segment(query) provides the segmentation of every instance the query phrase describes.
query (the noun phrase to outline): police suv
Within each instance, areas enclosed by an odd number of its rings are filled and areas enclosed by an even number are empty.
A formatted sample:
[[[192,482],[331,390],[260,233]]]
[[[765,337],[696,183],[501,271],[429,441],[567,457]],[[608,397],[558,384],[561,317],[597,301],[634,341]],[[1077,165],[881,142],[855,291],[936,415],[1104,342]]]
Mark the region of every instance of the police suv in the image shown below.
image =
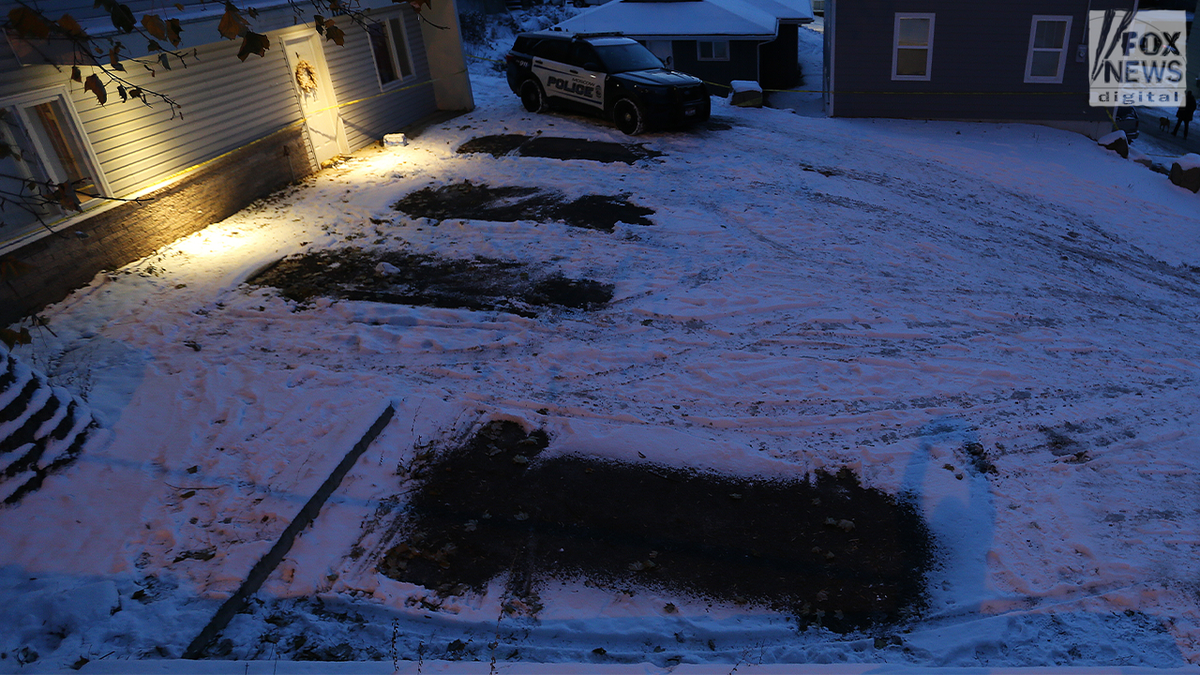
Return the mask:
[[[552,30],[520,34],[506,58],[508,83],[513,92],[520,96],[524,106],[529,112],[541,112],[554,107],[601,115],[612,120],[621,131],[634,136],[649,128],[677,126],[703,121],[709,117],[711,101],[705,84],[698,78],[664,68],[663,63],[641,44],[618,34],[575,34]]]

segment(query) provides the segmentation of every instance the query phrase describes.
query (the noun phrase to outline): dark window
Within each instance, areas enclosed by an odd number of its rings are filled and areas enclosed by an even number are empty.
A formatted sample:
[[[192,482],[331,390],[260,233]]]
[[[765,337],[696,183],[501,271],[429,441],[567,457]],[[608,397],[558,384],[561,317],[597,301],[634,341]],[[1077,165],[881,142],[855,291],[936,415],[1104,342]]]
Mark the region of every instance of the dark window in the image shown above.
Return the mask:
[[[1043,16],[1039,15],[1033,17],[1024,81],[1034,83],[1061,83],[1066,59],[1067,46],[1072,16]]]
[[[568,58],[569,48],[569,43],[564,40],[546,40],[539,46],[538,55],[545,59],[562,63],[566,63]]]
[[[698,60],[702,60],[729,61],[729,45],[728,41],[697,41],[698,53]]]
[[[637,43],[628,43],[615,45],[601,45],[596,48],[599,53],[599,57],[606,72],[615,73],[662,68],[662,62],[643,46]]]
[[[367,29],[375,61],[377,73],[381,85],[385,85],[398,79],[396,73],[396,69],[391,57],[386,34],[386,27],[382,24],[368,24]]]
[[[579,67],[585,67],[585,65],[590,64],[594,67],[598,66],[600,61],[594,48],[590,45],[586,43],[577,41],[572,45],[569,63]]]
[[[892,80],[930,80],[930,72],[935,18],[933,14],[905,14],[897,13],[895,18]]]
[[[404,23],[400,18],[393,18],[388,23],[389,29],[391,36],[393,50],[393,54],[396,58],[402,78],[406,78],[412,75],[412,69]]]
[[[381,87],[409,77],[413,74],[403,19],[394,18],[382,23],[373,23],[366,26]]]
[[[42,183],[69,184],[74,198],[81,206],[92,200],[97,192],[97,174],[90,161],[84,138],[76,120],[63,95],[56,95],[39,101],[26,99],[23,103],[0,104],[0,141],[16,151],[0,160],[0,196],[8,199],[0,210],[0,245],[37,230],[41,224],[71,215],[72,210],[65,207],[61,198],[47,195]]]

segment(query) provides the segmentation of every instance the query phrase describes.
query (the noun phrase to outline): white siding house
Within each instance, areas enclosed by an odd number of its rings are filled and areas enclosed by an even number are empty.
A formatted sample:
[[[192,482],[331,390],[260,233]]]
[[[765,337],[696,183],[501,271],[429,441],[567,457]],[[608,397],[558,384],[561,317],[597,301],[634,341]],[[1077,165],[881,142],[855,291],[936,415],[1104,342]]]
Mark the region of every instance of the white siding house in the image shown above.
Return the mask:
[[[423,10],[430,21],[422,21],[409,5],[377,0],[363,3],[370,22],[365,28],[344,15],[334,19],[345,35],[343,47],[321,37],[311,23],[299,23],[290,3],[277,0],[238,4],[252,31],[267,35],[271,44],[262,56],[237,57],[241,39],[223,40],[216,27],[225,3],[184,0],[183,7],[146,0],[125,0],[138,18],[145,12],[180,20],[184,62],[169,56],[164,66],[155,54],[121,63],[126,95],[136,87],[165,94],[179,104],[178,111],[154,97],[123,102],[115,82],[106,82],[106,103],[71,77],[72,49],[58,47],[60,66],[45,62],[56,47],[47,41],[23,40],[10,28],[0,40],[0,140],[19,152],[0,158],[0,198],[28,188],[28,181],[77,182],[83,213],[50,205],[33,214],[12,198],[0,204],[0,260],[7,275],[0,284],[0,326],[9,323],[87,282],[97,270],[131,261],[168,242],[230,215],[252,200],[317,170],[323,161],[364,146],[442,110],[466,110],[473,107],[453,2],[436,2]],[[141,33],[123,34],[114,28],[111,19],[90,0],[49,0],[31,5],[53,20],[70,13],[92,38],[108,38],[139,48],[148,41]],[[1,19],[24,3],[0,0]],[[125,199],[151,198],[138,204],[88,197],[88,193]],[[99,67],[82,65],[80,75],[107,78]],[[112,69],[106,54],[101,57],[104,68]]]

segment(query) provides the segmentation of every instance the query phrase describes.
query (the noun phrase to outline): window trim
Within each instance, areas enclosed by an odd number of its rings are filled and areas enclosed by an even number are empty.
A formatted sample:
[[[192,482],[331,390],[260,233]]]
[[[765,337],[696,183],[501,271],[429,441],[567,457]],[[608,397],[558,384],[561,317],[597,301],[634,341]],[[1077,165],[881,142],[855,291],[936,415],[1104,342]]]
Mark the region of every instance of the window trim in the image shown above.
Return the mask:
[[[1062,84],[1067,58],[1067,53],[1070,40],[1073,16],[1067,15],[1033,15],[1031,25],[1024,76],[1024,83],[1035,83]],[[1038,24],[1042,21],[1065,22],[1065,27],[1062,46],[1056,49],[1046,48],[1034,48]],[[1053,76],[1036,76],[1032,75],[1033,60],[1035,52],[1058,52],[1059,56],[1057,75]]]
[[[729,40],[697,40],[697,60],[708,62],[726,62],[730,61],[730,49]],[[712,53],[716,55],[716,45],[720,44],[724,44],[724,57],[719,57],[715,56],[707,57],[701,56],[701,44],[708,44],[713,46]]]
[[[935,13],[924,13],[896,12],[894,20],[891,77],[892,81],[930,81],[935,29]],[[900,26],[903,19],[927,19],[929,23],[926,45],[924,47],[926,54],[925,75],[901,75],[897,73],[899,49],[913,49],[913,47],[901,47],[899,43]]]
[[[56,182],[62,182],[68,177],[55,175],[59,170],[48,158],[56,156],[54,149],[46,145],[47,141],[37,129],[37,125],[29,109],[42,104],[58,101],[62,107],[66,121],[82,156],[74,158],[85,165],[96,192],[103,196],[112,196],[111,188],[105,177],[100,163],[66,85],[0,98],[0,108],[12,110],[22,127],[32,131],[27,139],[32,148],[24,148],[20,139],[15,139],[22,150],[32,150],[35,155],[36,167],[30,167],[28,162],[24,162],[26,171],[33,168],[45,173],[47,178]],[[45,216],[45,226],[38,222],[16,227],[11,234],[0,233],[0,253],[4,252],[49,234],[82,217],[91,216],[89,212],[106,204],[109,200],[102,198],[86,200],[81,205],[82,213],[59,208]]]
[[[373,37],[368,27],[363,29],[367,34],[368,44],[376,74],[376,78],[381,91],[387,91],[397,87],[417,76],[416,70],[412,56],[411,41],[407,33],[408,23],[403,13],[397,16],[378,17],[375,24],[381,27],[389,56],[391,60],[390,66],[397,77],[386,83],[382,82],[378,56],[372,43]],[[393,30],[392,21],[398,21],[403,29],[402,41],[408,66],[409,74],[405,76],[396,52],[396,42]]]

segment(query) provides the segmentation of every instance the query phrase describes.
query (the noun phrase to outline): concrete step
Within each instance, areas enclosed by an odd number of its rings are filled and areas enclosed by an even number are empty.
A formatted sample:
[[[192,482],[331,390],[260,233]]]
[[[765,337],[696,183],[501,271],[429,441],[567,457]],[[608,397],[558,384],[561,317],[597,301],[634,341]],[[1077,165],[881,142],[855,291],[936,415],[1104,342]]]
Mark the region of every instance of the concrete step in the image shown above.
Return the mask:
[[[26,495],[41,487],[47,476],[64,468],[75,461],[93,439],[108,436],[102,434],[87,405],[64,388],[51,386],[45,376],[32,369],[0,344],[0,505],[15,504]]]

